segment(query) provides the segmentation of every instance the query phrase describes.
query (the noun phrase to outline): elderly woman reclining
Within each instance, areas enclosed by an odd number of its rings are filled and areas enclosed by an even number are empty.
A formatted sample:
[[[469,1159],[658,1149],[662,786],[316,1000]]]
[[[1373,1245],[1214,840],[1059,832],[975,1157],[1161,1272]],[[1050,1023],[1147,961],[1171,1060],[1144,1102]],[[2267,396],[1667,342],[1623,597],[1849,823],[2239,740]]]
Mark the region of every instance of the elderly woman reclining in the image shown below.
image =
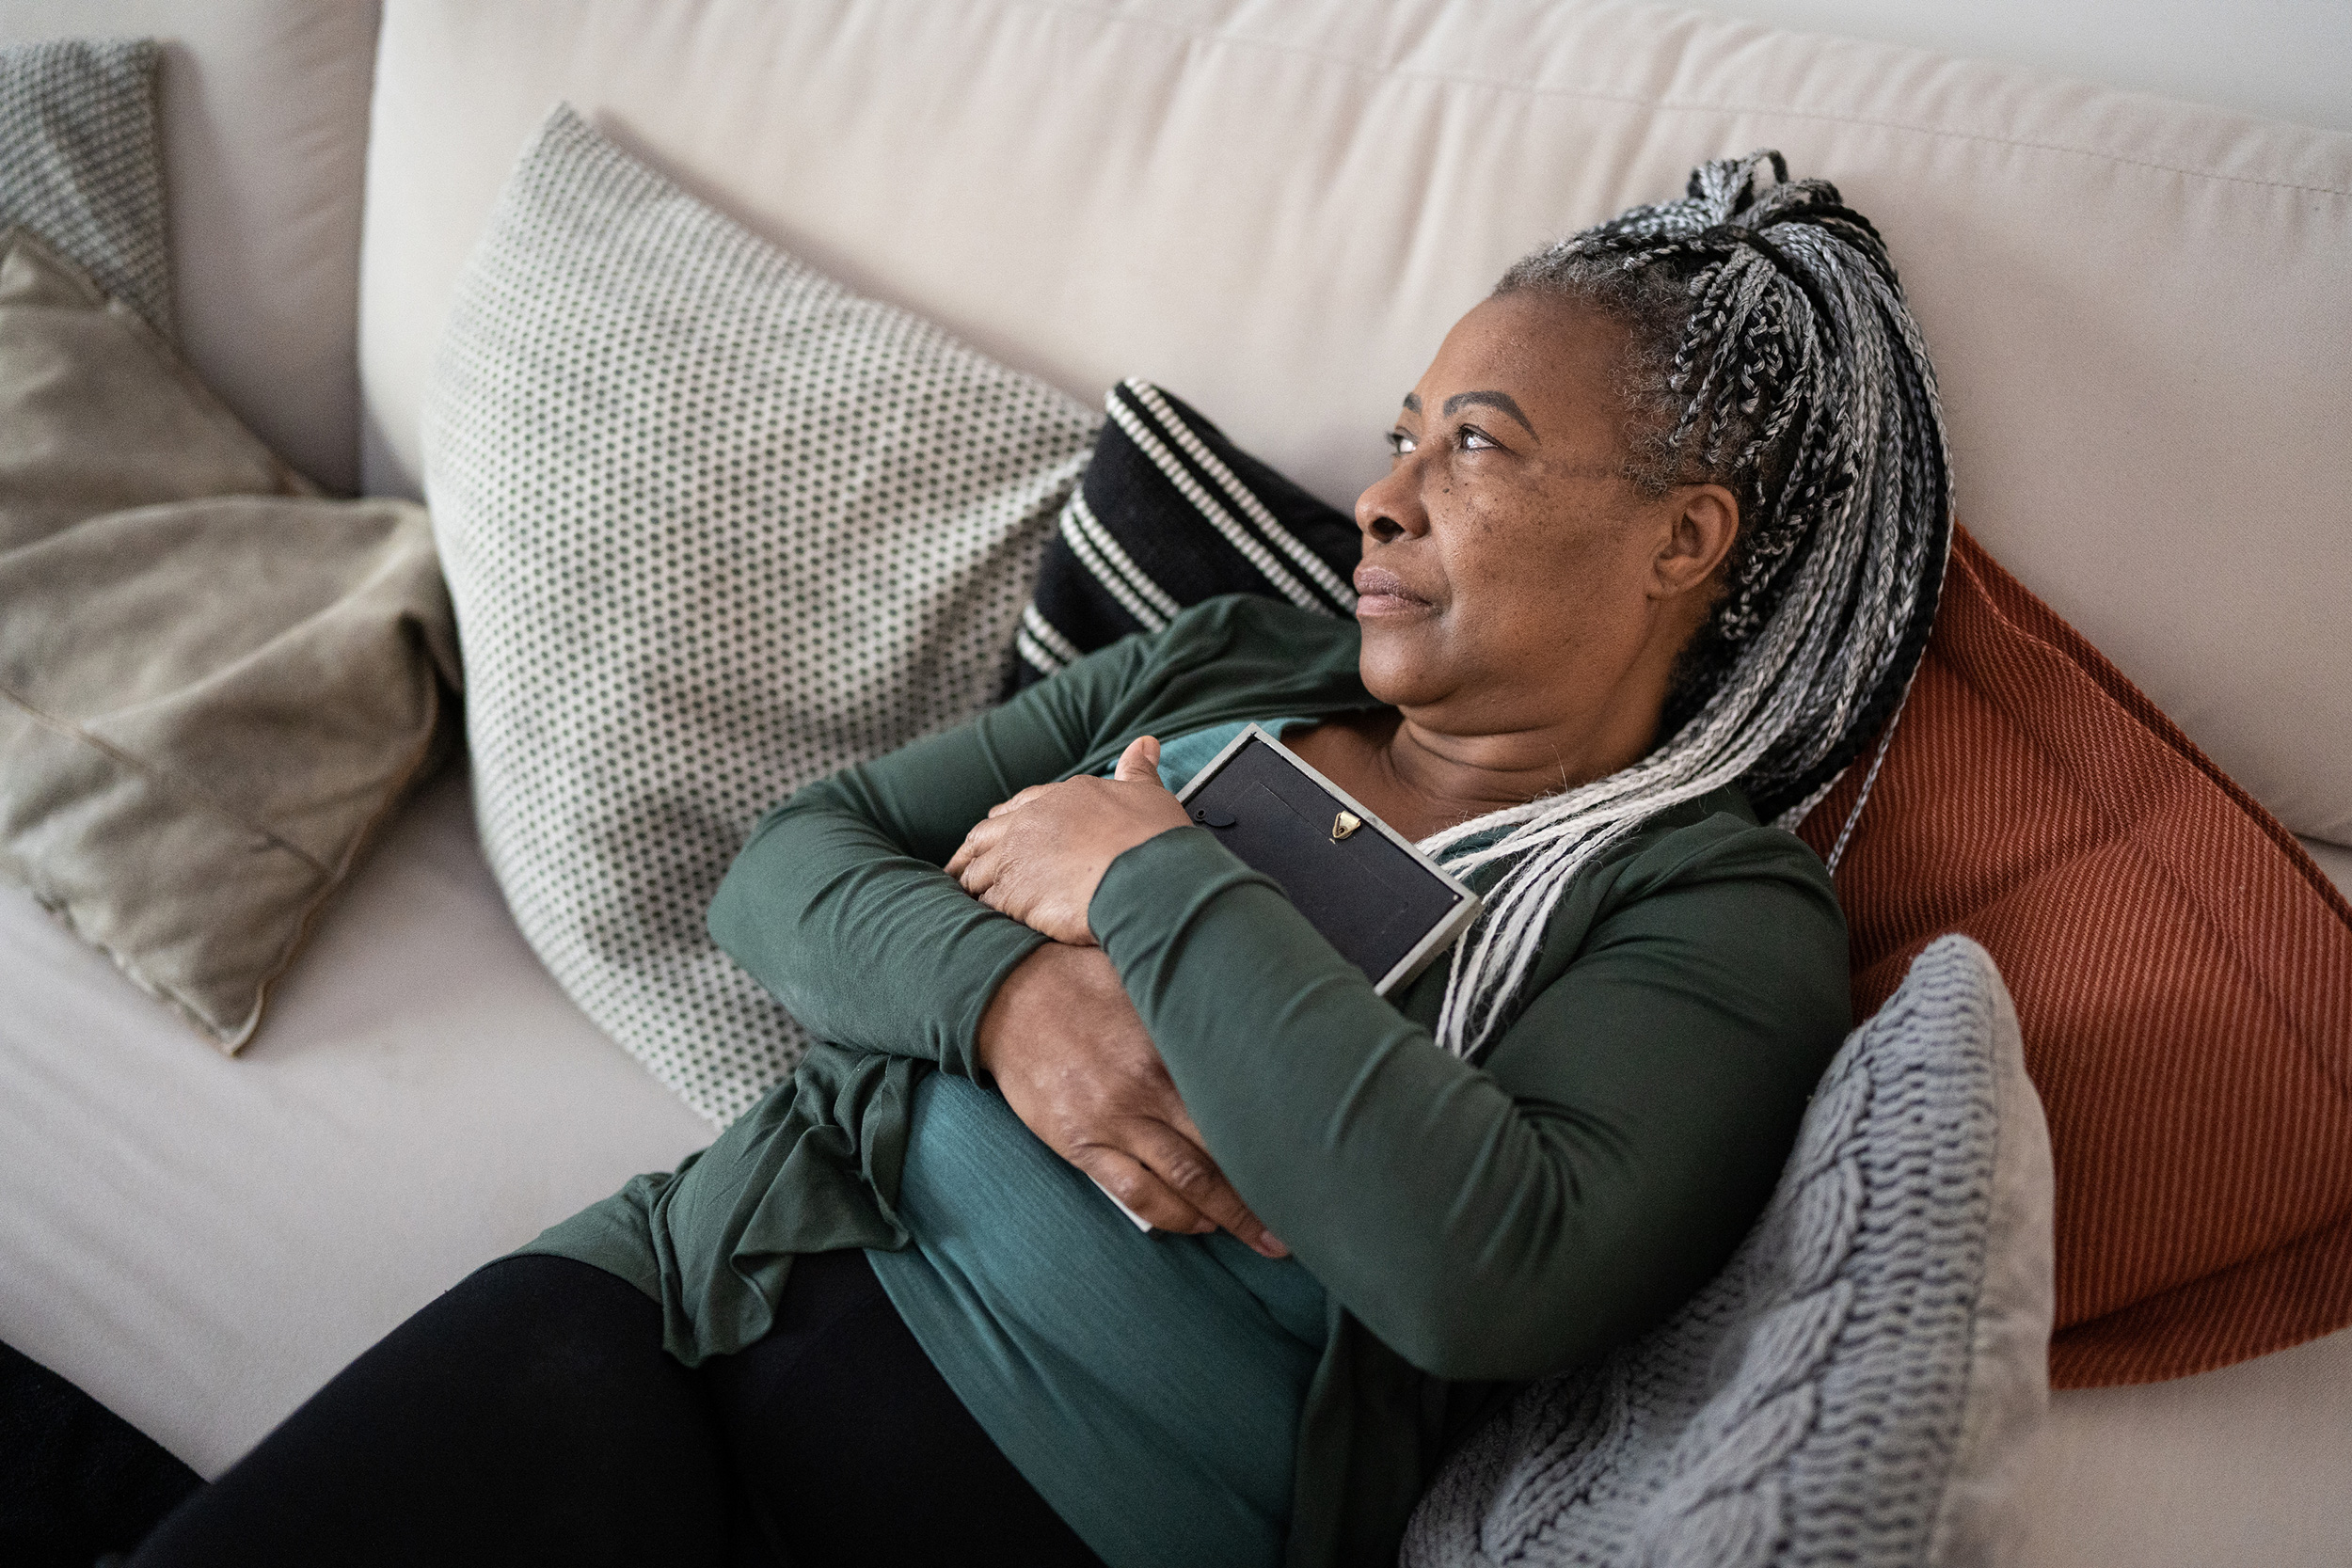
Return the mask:
[[[1835,192],[1763,155],[1700,167],[1684,200],[1640,209],[1528,258],[1454,327],[1399,412],[1391,471],[1363,494],[1353,624],[1252,599],[1217,599],[1087,658],[971,724],[802,790],[761,824],[717,895],[712,932],[827,1043],[700,1157],[629,1187],[468,1279],[369,1352],[144,1546],[137,1562],[1097,1562],[1143,1565],[1391,1562],[1412,1502],[1448,1449],[1517,1385],[1597,1355],[1660,1319],[1722,1266],[1770,1195],[1812,1085],[1849,1025],[1845,929],[1825,867],[1771,818],[1803,806],[1890,718],[1923,647],[1949,533],[1944,442],[1931,368],[1878,236]],[[1389,1000],[1169,794],[1252,720],[1478,888],[1486,909],[1451,958]],[[1139,1233],[1089,1177],[1158,1227]]]

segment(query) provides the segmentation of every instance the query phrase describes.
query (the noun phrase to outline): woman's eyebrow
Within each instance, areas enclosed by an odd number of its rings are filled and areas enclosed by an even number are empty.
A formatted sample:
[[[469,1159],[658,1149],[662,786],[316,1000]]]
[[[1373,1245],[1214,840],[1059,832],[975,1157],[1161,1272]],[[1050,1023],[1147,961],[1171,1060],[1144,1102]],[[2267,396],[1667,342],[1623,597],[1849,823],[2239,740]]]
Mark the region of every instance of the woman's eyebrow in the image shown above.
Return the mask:
[[[1493,390],[1474,390],[1454,394],[1443,404],[1442,414],[1450,416],[1468,405],[1485,405],[1496,408],[1517,420],[1533,436],[1537,436],[1532,424],[1513,398],[1504,392]],[[1417,406],[1409,398],[1407,406]]]

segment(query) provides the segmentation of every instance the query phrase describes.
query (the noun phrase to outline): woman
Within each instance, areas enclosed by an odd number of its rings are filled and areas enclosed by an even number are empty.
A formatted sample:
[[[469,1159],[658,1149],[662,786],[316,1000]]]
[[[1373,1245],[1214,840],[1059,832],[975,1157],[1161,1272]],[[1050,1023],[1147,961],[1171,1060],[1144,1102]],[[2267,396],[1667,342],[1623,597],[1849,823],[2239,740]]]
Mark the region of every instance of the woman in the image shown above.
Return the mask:
[[[1820,862],[1758,817],[1800,808],[1892,715],[1925,640],[1948,533],[1945,456],[1931,372],[1877,236],[1833,191],[1762,155],[1697,169],[1685,200],[1639,210],[1525,260],[1454,329],[1399,414],[1391,470],[1358,501],[1364,546],[1354,626],[1253,600],[1217,600],[1091,657],[973,724],[801,791],[759,827],[713,904],[712,932],[828,1044],[700,1157],[628,1188],[462,1284],[370,1352],[142,1548],[140,1563],[294,1560],[918,1561],[1320,1564],[1391,1561],[1406,1513],[1447,1449],[1515,1386],[1599,1354],[1655,1322],[1719,1268],[1770,1195],[1810,1088],[1848,1025],[1844,927]],[[1488,909],[1453,958],[1391,1003],[1176,805],[1170,791],[1247,720],[1267,722],[1327,774],[1479,886]],[[1172,1234],[1138,1234],[1088,1177]]]

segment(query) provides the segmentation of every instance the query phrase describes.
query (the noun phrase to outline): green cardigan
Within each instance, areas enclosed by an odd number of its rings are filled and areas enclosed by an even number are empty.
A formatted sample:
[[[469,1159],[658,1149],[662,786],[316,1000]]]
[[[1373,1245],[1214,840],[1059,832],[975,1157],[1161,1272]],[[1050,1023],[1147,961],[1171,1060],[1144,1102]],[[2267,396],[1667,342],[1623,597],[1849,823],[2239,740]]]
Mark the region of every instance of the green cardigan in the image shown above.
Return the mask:
[[[1728,791],[1663,815],[1581,875],[1560,903],[1509,1025],[1475,1067],[1434,1047],[1442,962],[1393,1004],[1318,937],[1279,890],[1198,828],[1171,829],[1117,859],[1089,913],[1219,1166],[1329,1294],[1331,1331],[1300,1424],[1288,1560],[1295,1565],[1392,1563],[1406,1516],[1450,1446],[1518,1385],[1596,1356],[1660,1320],[1721,1267],[1771,1195],[1811,1088],[1850,1024],[1844,924],[1820,862]],[[794,1075],[675,1173],[642,1177],[526,1248],[580,1259],[632,1281],[663,1307],[667,1348],[689,1366],[761,1338],[794,1254],[848,1247],[896,1249],[909,1241],[894,1209],[914,1085],[930,1069],[973,1076],[976,1026],[998,982],[1043,938],[974,902],[938,869],[986,808],[1029,784],[1101,769],[1140,733],[1169,736],[1242,718],[1326,715],[1374,705],[1357,677],[1358,628],[1256,598],[1227,598],[1187,610],[1163,632],[1121,641],[964,726],[801,790],[760,824],[713,901],[711,933],[819,1038]]]

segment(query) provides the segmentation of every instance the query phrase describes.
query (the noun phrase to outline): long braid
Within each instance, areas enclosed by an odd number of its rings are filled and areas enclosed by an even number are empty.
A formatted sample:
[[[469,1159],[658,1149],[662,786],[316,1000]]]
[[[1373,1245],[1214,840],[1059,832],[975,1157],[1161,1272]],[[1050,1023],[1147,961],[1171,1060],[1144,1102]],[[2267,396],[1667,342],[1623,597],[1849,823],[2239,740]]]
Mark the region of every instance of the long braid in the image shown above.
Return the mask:
[[[1627,325],[1633,345],[1624,387],[1632,421],[1629,478],[1654,495],[1689,483],[1722,483],[1740,499],[1741,517],[1719,604],[1677,665],[1659,748],[1612,776],[1461,824],[1422,843],[1456,873],[1503,863],[1479,923],[1455,949],[1438,1037],[1454,1053],[1475,1056],[1505,1017],[1539,950],[1552,910],[1580,871],[1663,810],[1737,784],[1764,818],[1792,821],[1897,712],[1927,640],[1950,541],[1948,457],[1933,372],[1880,235],[1826,181],[1791,181],[1777,151],[1695,168],[1682,200],[1636,208],[1525,258],[1506,273],[1496,292],[1549,291],[1589,306]]]

